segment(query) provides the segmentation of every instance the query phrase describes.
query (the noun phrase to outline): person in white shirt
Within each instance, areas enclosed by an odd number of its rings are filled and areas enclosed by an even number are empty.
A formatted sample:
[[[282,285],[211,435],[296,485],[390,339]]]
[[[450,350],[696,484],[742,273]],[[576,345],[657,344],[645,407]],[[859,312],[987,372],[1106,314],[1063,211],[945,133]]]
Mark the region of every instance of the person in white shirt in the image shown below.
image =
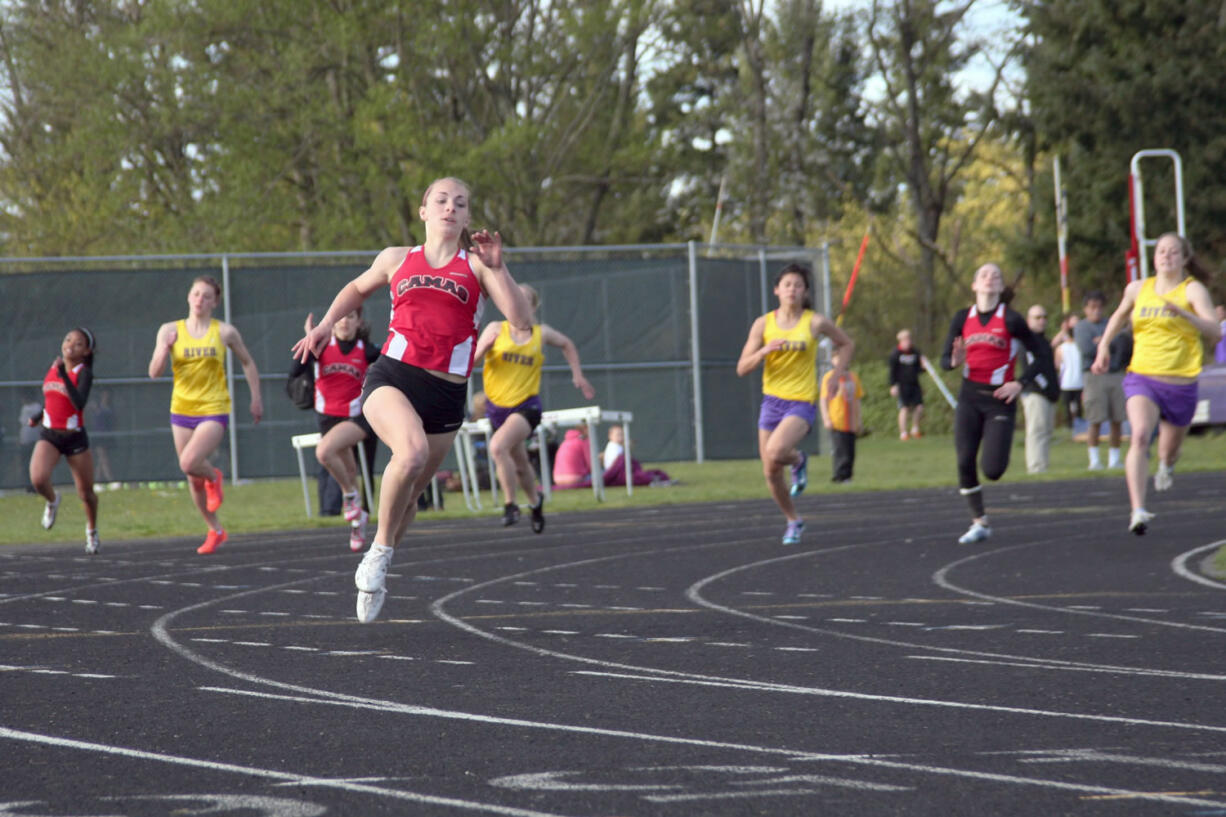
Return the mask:
[[[1061,392],[1059,406],[1071,433],[1073,428],[1075,419],[1081,415],[1081,395],[1084,384],[1084,374],[1080,350],[1072,337],[1074,327],[1078,321],[1077,314],[1068,314],[1057,337],[1063,340],[1055,347],[1055,360],[1060,379]]]
[[[609,427],[608,432],[608,442],[604,450],[602,458],[603,469],[608,470],[624,452],[624,429],[618,424],[614,424]]]

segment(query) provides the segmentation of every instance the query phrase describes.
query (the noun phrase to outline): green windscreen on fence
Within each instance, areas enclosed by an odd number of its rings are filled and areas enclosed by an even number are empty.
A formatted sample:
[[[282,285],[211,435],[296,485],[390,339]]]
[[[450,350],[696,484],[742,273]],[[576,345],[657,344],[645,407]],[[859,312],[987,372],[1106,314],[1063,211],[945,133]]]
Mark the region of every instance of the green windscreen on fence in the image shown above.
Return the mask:
[[[0,490],[26,485],[29,451],[38,431],[20,426],[22,407],[41,400],[40,385],[68,329],[86,325],[96,336],[95,383],[85,415],[100,481],[180,480],[169,424],[170,366],[160,380],[149,380],[148,367],[158,326],[187,316],[186,295],[196,275],[210,275],[225,283],[229,313],[261,373],[264,417],[255,425],[248,410],[250,395],[237,359],[233,361],[236,449],[225,438],[217,462],[229,477],[233,454],[241,478],[285,477],[299,473],[290,436],[317,430],[314,412],[296,409],[283,392],[291,345],[301,337],[306,314],[322,315],[339,289],[374,259],[372,253],[22,261],[0,266]],[[706,459],[756,457],[756,420],[761,372],[738,379],[734,367],[752,320],[773,306],[773,275],[791,260],[813,265],[816,253],[802,248],[767,253],[758,247],[726,247],[695,253],[693,276],[687,246],[508,251],[508,265],[517,282],[532,284],[541,295],[540,320],[573,339],[597,396],[590,402],[574,387],[561,350],[547,346],[541,397],[546,410],[596,404],[633,413],[633,456],[645,463],[696,458],[697,450],[690,281],[697,280],[702,446]],[[386,333],[390,301],[385,290],[370,297],[363,310],[374,342],[381,345]],[[482,323],[502,317],[488,301]],[[471,389],[482,388],[478,361]],[[55,481],[71,481],[62,464]],[[819,309],[822,286],[813,293]],[[225,320],[224,306],[214,316]]]

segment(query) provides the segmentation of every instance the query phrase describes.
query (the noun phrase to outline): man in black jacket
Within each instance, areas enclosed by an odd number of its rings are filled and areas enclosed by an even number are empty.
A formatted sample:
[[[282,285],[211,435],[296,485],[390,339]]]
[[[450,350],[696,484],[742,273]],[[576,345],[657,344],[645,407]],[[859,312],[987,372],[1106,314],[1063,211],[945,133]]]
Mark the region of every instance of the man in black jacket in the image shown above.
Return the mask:
[[[1021,396],[1025,426],[1025,457],[1028,474],[1042,473],[1047,470],[1049,462],[1049,451],[1053,432],[1056,402],[1050,395],[1059,396],[1059,381],[1055,372],[1054,355],[1046,333],[1048,317],[1046,309],[1041,305],[1031,305],[1027,312],[1027,323],[1032,333],[1040,340],[1038,356],[1045,359],[1039,361],[1040,371],[1035,380],[1025,387]],[[1028,362],[1034,357],[1027,351]]]

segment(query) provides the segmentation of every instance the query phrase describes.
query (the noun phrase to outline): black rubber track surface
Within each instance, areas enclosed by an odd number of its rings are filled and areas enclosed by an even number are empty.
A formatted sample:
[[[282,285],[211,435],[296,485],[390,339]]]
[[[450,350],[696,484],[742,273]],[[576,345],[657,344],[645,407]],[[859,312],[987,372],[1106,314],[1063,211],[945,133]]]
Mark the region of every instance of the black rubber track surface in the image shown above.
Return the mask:
[[[1175,490],[1151,497],[1156,517],[1146,537],[1129,535],[1123,478],[986,487],[995,535],[977,546],[956,544],[969,521],[956,490],[800,497],[808,524],[800,546],[781,547],[782,518],[769,501],[551,515],[544,535],[498,520],[420,521],[396,553],[379,622],[354,622],[353,556],[343,530],[235,536],[210,558],[194,554],[195,540],[104,544],[95,558],[74,548],[18,547],[0,551],[0,815],[687,815],[1226,815],[1226,583],[1204,575],[1201,564],[1226,537],[1226,479],[1213,473],[1177,476]]]

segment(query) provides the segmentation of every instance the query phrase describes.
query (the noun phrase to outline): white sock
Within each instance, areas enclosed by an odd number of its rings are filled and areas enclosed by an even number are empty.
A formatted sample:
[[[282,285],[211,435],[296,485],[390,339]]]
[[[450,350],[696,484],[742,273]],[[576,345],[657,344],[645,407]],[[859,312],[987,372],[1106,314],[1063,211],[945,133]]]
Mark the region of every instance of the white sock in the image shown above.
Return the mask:
[[[1101,462],[1100,453],[1097,447],[1088,447],[1089,461],[1091,465],[1100,464]]]
[[[1113,448],[1109,448],[1109,464],[1113,467],[1119,466],[1120,460],[1121,449],[1117,447]]]
[[[374,552],[377,550],[381,551],[393,552],[394,548],[385,545],[377,544],[372,544],[368,552]]]

